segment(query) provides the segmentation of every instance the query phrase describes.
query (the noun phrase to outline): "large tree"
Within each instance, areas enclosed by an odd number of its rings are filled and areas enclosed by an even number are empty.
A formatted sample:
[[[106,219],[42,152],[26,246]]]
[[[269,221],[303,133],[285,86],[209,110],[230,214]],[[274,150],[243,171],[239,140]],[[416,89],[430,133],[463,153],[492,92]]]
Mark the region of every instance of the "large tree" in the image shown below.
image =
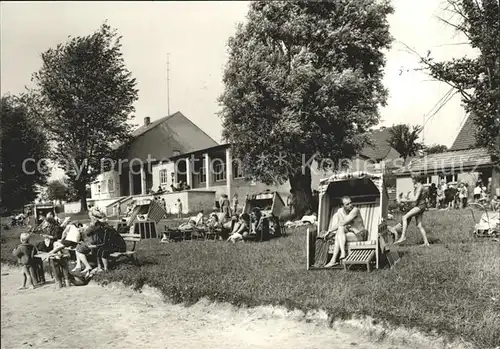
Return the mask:
[[[22,104],[16,96],[2,96],[1,101],[1,180],[1,188],[2,209],[9,211],[22,208],[24,204],[30,202],[37,196],[36,185],[45,183],[49,170],[44,160],[47,156],[49,147],[45,135],[36,125],[30,117],[26,106]]]
[[[388,141],[391,147],[398,151],[405,163],[408,158],[415,156],[422,150],[424,149],[424,146],[418,141],[420,133],[422,132],[422,127],[419,125],[412,126],[407,124],[399,124],[391,127],[389,130],[390,135]]]
[[[496,187],[500,187],[500,23],[500,9],[499,0],[446,0],[445,14],[439,18],[466,38],[468,42],[477,52],[477,57],[464,57],[440,62],[435,60],[430,52],[425,56],[419,55],[416,51],[411,51],[419,56],[421,64],[430,76],[439,81],[445,82],[461,95],[465,110],[474,121],[477,145],[488,148],[497,166],[495,178]]]
[[[366,132],[379,121],[378,107],[386,102],[387,92],[382,83],[385,62],[384,51],[390,47],[391,37],[386,16],[394,11],[388,2],[371,0],[350,1],[341,0],[333,2],[286,1],[257,1],[251,3],[246,23],[238,26],[235,35],[229,39],[229,58],[223,77],[225,89],[220,98],[224,139],[232,144],[233,153],[243,161],[243,165],[249,176],[267,183],[283,183],[288,180],[296,197],[298,214],[303,213],[311,204],[311,170],[307,165],[314,156],[322,166],[338,164],[339,160],[353,156],[367,140]]]
[[[69,190],[67,186],[63,181],[59,180],[53,180],[48,183],[47,188],[47,195],[49,200],[56,200],[61,202],[63,200],[67,200]]]
[[[87,211],[86,187],[101,171],[109,169],[110,161],[100,161],[104,158],[115,158],[119,155],[114,153],[112,145],[119,142],[125,142],[129,136],[132,127],[127,123],[134,109],[133,105],[138,97],[135,80],[127,69],[121,51],[121,36],[108,25],[104,24],[95,32],[89,36],[72,38],[67,42],[50,49],[42,54],[43,66],[33,77],[38,89],[28,96],[34,111],[38,113],[41,123],[56,144],[53,159],[63,168],[70,183],[77,190],[81,203],[82,211]]]

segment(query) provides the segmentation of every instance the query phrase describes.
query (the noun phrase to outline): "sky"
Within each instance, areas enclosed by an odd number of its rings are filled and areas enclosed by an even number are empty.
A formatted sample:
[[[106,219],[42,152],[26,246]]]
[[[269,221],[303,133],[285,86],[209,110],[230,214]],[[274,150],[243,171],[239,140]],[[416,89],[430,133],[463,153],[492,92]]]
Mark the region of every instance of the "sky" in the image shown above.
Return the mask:
[[[105,20],[122,35],[123,53],[126,65],[136,79],[139,92],[133,124],[143,124],[144,117],[149,116],[152,121],[168,115],[167,90],[167,57],[169,53],[170,112],[180,111],[217,141],[221,141],[221,122],[217,114],[220,109],[216,98],[223,92],[222,76],[227,57],[226,41],[235,33],[236,24],[245,21],[249,3],[241,1],[208,2],[1,2],[1,93],[17,94],[24,91],[26,85],[30,86],[31,75],[41,67],[41,52],[68,40],[68,36],[84,36],[96,31]],[[413,70],[419,66],[417,58],[405,50],[403,43],[422,54],[430,50],[439,61],[473,54],[472,48],[464,44],[465,40],[439,20],[437,16],[450,17],[443,10],[442,0],[392,0],[396,12],[388,18],[395,41],[387,56],[384,83],[390,94],[386,107],[381,108],[381,127],[400,123],[421,124],[428,118],[435,105],[450,90],[448,85],[431,80],[425,73]],[[456,96],[426,123],[423,137],[426,144],[442,144],[451,146],[465,118],[465,113],[460,104],[460,98]]]

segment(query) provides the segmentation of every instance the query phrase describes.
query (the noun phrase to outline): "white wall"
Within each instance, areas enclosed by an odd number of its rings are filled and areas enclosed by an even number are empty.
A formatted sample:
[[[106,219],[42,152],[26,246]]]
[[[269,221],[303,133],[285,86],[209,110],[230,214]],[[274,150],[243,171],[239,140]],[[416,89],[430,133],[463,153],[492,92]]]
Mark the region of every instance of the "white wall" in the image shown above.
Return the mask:
[[[396,180],[396,198],[399,198],[399,196],[402,192],[405,196],[409,191],[413,191],[414,188],[413,183],[411,176],[405,176],[403,177],[397,177]]]
[[[99,200],[104,199],[116,198],[120,197],[120,177],[118,171],[111,171],[105,172],[97,176],[96,180],[91,184],[91,199]],[[110,179],[112,181],[111,188],[109,183]]]
[[[77,202],[72,202],[64,203],[64,213],[79,213],[81,209],[81,202],[79,201]]]
[[[164,190],[168,190],[170,189],[170,185],[175,184],[172,182],[171,173],[175,172],[174,171],[175,162],[169,162],[167,163],[157,164],[152,166],[152,187],[153,191],[157,191],[159,186],[161,185]],[[160,183],[160,170],[167,170],[168,176],[167,175],[168,178],[167,183]]]

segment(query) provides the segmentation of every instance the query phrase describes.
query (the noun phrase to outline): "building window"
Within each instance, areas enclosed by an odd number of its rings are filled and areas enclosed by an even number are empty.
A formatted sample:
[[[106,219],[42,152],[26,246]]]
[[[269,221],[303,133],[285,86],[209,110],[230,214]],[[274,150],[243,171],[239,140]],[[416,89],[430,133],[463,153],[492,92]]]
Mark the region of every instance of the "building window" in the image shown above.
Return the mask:
[[[181,154],[180,150],[176,149],[174,149],[173,152],[173,156],[179,156]]]
[[[224,163],[220,160],[213,163],[214,177],[215,181],[224,181],[226,178],[226,173]]]
[[[101,194],[101,185],[99,182],[97,185],[97,193],[100,194]]]
[[[232,168],[233,172],[233,177],[236,179],[240,178],[244,178],[244,172],[240,162],[238,161],[234,161],[233,164]]]
[[[101,188],[103,189],[101,189],[103,193],[107,193],[108,192],[107,189],[107,182],[108,181],[104,180],[102,181],[101,182]]]
[[[440,175],[440,181],[442,182],[449,183],[458,182],[458,174],[451,174],[449,175]]]
[[[114,181],[113,179],[109,179],[108,182],[108,192],[112,193],[113,191],[114,193]]]
[[[458,175],[456,174],[452,174],[454,175],[447,175],[446,177],[446,181],[447,183],[452,182],[458,182]]]
[[[168,181],[168,171],[165,169],[163,169],[159,171],[160,183],[161,184],[166,184]]]
[[[199,182],[201,183],[205,183],[206,181],[206,174],[205,161],[202,161],[200,168],[199,177]]]
[[[175,183],[175,173],[173,172],[170,173],[171,179],[171,184],[174,185]]]

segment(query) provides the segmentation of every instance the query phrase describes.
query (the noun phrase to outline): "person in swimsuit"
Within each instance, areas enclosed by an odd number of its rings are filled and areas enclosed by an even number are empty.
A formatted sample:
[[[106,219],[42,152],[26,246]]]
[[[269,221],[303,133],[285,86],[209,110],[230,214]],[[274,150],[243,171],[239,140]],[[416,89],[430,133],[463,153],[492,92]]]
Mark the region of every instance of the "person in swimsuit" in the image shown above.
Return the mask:
[[[346,256],[346,242],[366,241],[368,233],[364,225],[359,208],[353,206],[351,198],[345,195],[342,199],[342,205],[334,215],[332,218],[334,224],[325,235],[324,238],[326,238],[333,233],[335,233],[335,237],[334,252],[331,260],[325,267],[332,267],[339,264],[337,261],[337,257],[340,251],[340,256],[339,260],[341,263]]]
[[[423,214],[426,209],[426,191],[422,183],[421,179],[417,177],[413,177],[412,179],[414,186],[414,202],[413,206],[402,218],[402,230],[401,237],[393,244],[400,244],[406,240],[406,234],[408,225],[413,217],[415,217],[417,227],[420,231],[424,242],[422,245],[428,247],[429,245],[425,229],[423,227],[422,222]]]

